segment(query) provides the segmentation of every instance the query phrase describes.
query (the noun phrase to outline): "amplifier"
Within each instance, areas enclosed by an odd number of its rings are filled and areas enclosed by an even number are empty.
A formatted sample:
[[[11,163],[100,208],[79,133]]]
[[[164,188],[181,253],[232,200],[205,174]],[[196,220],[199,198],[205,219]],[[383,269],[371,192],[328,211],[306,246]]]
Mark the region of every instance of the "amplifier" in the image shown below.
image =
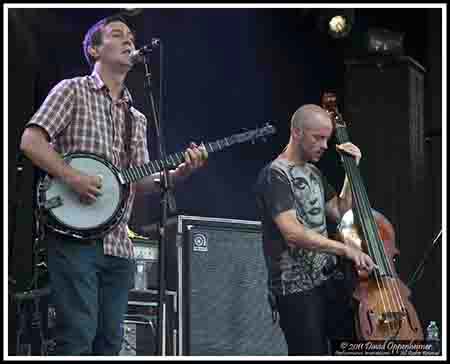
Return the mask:
[[[131,238],[134,247],[135,261],[135,271],[133,283],[133,288],[136,290],[157,290],[159,286],[159,242],[155,240],[140,237],[138,238]],[[175,291],[177,283],[176,250],[175,241],[170,241],[168,246],[166,248],[166,262],[165,266],[166,270],[166,288],[171,291]]]
[[[139,290],[156,289],[158,286],[158,268],[159,246],[157,241],[140,238],[132,238],[135,258],[135,271],[133,283],[134,289]]]
[[[205,356],[209,355],[234,356],[241,355],[246,356],[265,355],[274,356],[287,355],[287,346],[280,328],[277,323],[273,324],[268,295],[267,279],[268,275],[263,253],[261,225],[259,221],[253,221],[178,215],[177,234],[179,284],[178,288],[179,326],[178,344],[180,355]]]
[[[135,356],[156,355],[159,342],[158,329],[158,291],[154,290],[131,290],[129,294],[128,309],[122,326],[123,330],[123,334],[122,349],[119,355],[124,356]],[[163,340],[161,341],[163,346],[163,355],[176,355],[177,327],[176,317],[177,313],[177,294],[173,291],[166,291],[165,302],[165,308],[163,311],[163,317],[161,322],[163,326]]]

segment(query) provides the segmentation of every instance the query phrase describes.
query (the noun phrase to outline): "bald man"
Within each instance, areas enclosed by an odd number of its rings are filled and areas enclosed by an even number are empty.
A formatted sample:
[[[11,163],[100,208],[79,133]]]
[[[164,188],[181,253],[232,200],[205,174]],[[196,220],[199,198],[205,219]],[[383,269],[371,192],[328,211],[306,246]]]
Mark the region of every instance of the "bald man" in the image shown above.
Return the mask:
[[[353,314],[349,292],[344,280],[344,275],[337,264],[337,255],[349,259],[357,269],[372,271],[374,264],[370,257],[360,250],[357,243],[353,241],[342,242],[328,238],[326,217],[337,224],[348,209],[352,208],[352,197],[348,181],[346,176],[340,195],[328,182],[325,177],[313,163],[318,162],[328,147],[328,143],[333,131],[332,121],[327,112],[319,106],[308,104],[297,109],[291,119],[290,141],[280,155],[266,166],[259,174],[256,186],[257,202],[262,222],[263,232],[263,248],[269,275],[268,284],[274,308],[279,314],[279,323],[287,342],[289,355],[329,355],[329,339],[354,339]],[[354,157],[357,165],[362,157],[358,147],[350,143],[335,146]]]

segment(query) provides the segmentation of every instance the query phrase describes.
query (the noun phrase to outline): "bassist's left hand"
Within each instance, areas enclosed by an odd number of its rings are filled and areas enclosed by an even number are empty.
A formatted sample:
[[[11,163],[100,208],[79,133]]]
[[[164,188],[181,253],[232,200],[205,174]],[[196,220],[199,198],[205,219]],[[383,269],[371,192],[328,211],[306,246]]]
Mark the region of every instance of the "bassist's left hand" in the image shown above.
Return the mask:
[[[360,160],[362,156],[360,149],[357,146],[350,142],[345,143],[336,145],[337,151],[342,151],[353,156],[355,159],[357,165],[359,165]]]

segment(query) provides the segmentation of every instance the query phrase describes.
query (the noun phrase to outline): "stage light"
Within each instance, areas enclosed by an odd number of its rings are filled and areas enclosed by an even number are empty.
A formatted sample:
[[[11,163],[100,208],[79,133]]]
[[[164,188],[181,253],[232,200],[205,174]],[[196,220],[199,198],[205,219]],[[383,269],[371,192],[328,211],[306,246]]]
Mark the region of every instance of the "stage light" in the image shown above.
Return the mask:
[[[354,9],[323,9],[319,18],[319,26],[321,30],[326,30],[329,35],[334,38],[344,38],[350,34],[354,21]]]
[[[348,22],[346,17],[340,15],[333,17],[329,22],[329,32],[337,37],[342,37],[346,35],[350,32],[351,25]]]
[[[387,55],[403,55],[404,51],[403,44],[404,34],[402,33],[394,32],[387,29],[379,28],[372,28],[368,30],[367,37],[367,48],[368,52],[372,54]]]

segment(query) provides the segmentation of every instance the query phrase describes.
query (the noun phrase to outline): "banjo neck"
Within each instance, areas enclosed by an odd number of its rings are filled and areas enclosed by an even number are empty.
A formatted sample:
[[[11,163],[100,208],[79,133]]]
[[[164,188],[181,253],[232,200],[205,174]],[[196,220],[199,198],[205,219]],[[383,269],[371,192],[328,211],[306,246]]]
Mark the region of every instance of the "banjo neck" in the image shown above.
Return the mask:
[[[140,166],[135,166],[129,167],[121,171],[118,176],[119,180],[122,184],[127,184],[134,182],[158,172],[159,172],[165,168],[175,168],[180,164],[184,162],[185,158],[183,152],[179,152],[168,155],[165,159],[154,160]],[[218,152],[235,144],[257,139],[276,133],[275,129],[272,125],[268,124],[261,128],[238,134],[235,134],[212,142],[202,143],[208,153]]]

